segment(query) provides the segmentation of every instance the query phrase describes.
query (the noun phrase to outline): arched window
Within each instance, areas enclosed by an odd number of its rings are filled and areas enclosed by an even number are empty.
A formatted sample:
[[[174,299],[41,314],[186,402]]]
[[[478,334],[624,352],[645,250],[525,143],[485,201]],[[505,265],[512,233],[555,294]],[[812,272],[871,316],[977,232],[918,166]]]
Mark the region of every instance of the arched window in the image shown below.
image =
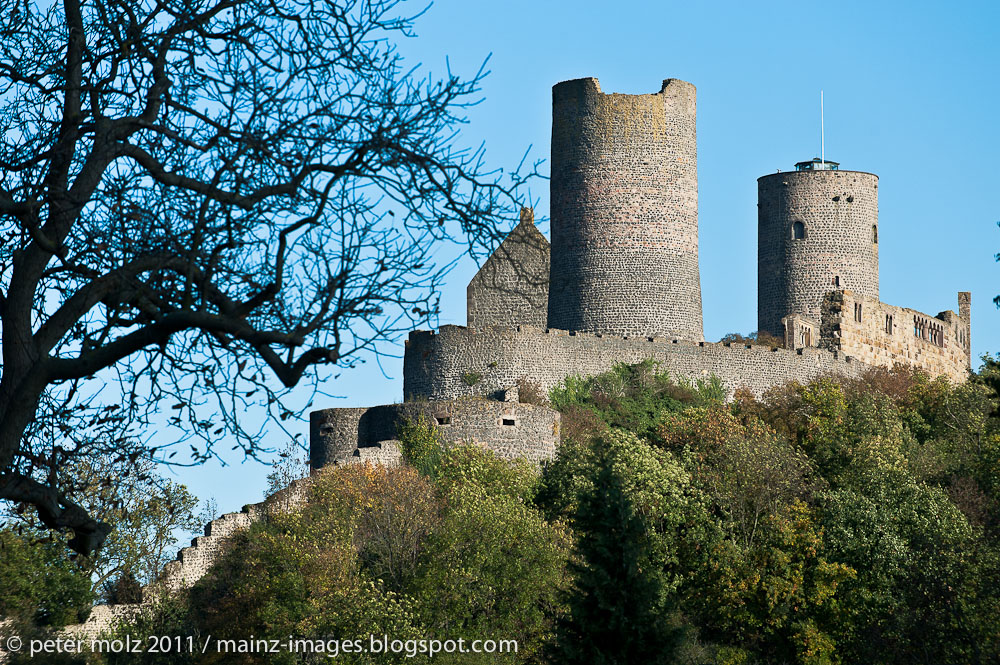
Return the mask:
[[[878,243],[878,235],[877,226],[873,224],[872,229],[873,239],[873,243],[876,244]]]
[[[797,221],[793,223],[792,230],[793,239],[805,239],[805,227],[802,221]]]

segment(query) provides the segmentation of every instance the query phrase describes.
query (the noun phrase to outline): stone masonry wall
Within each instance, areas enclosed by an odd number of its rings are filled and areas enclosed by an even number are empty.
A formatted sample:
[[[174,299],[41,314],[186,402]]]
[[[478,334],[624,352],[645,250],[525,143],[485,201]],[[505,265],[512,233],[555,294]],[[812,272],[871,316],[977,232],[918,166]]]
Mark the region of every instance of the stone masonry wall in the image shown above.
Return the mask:
[[[548,241],[535,226],[531,208],[521,210],[521,220],[479,270],[467,287],[467,314],[469,327],[484,327],[494,325],[527,325],[545,327],[547,317],[550,262],[550,249]]]
[[[143,589],[143,604],[95,605],[84,623],[67,626],[62,631],[64,635],[79,639],[91,639],[122,621],[132,619],[145,608],[159,601],[164,595],[188,588],[204,576],[217,559],[222,555],[228,542],[237,534],[276,511],[288,511],[302,505],[306,500],[310,485],[309,477],[298,480],[259,503],[245,506],[242,512],[225,514],[207,524],[203,535],[193,539],[191,546],[181,549],[176,559],[165,565],[159,580]]]
[[[482,446],[507,459],[523,458],[537,463],[554,457],[559,438],[560,414],[548,407],[481,399],[464,399],[445,401],[419,401],[365,408],[337,408],[314,411],[310,414],[310,465],[315,470],[331,465],[347,463],[372,456],[369,450],[395,450],[398,455],[397,428],[401,423],[422,418],[435,427],[445,443],[471,442]]]
[[[820,327],[817,322],[798,314],[794,314],[783,318],[785,348],[792,349],[814,346],[818,346]]]
[[[781,318],[797,313],[819,322],[824,295],[833,290],[848,289],[875,300],[879,299],[878,246],[876,233],[878,221],[878,177],[872,174],[853,171],[816,170],[772,174],[758,179],[758,328],[781,337],[784,333]],[[795,222],[802,222],[805,237],[795,238]]]
[[[821,344],[871,365],[889,367],[899,362],[911,364],[922,368],[933,375],[944,375],[956,382],[965,380],[969,375],[971,350],[968,334],[968,313],[965,318],[948,310],[933,317],[912,309],[892,306],[847,290],[827,294],[823,304]],[[969,293],[959,293],[959,301],[968,307]]]
[[[744,385],[758,395],[770,387],[795,379],[804,382],[827,373],[858,376],[866,367],[841,354],[817,348],[795,350],[773,349],[767,346],[688,342],[653,337],[625,338],[522,327],[475,330],[457,326],[443,326],[439,332],[417,331],[411,333],[406,345],[404,364],[404,394],[407,398],[452,399],[469,396],[493,396],[522,379],[537,382],[546,392],[568,375],[596,375],[609,369],[617,363],[636,363],[648,358],[661,362],[663,369],[681,377],[696,379],[715,375],[723,381],[730,393]],[[462,378],[478,375],[474,384]]]
[[[662,335],[698,341],[703,339],[701,296],[698,257],[696,98],[694,85],[674,79],[665,80],[659,93],[644,95],[603,94],[596,78],[560,82],[553,89],[553,109],[551,189],[551,280],[547,327],[619,335]]]

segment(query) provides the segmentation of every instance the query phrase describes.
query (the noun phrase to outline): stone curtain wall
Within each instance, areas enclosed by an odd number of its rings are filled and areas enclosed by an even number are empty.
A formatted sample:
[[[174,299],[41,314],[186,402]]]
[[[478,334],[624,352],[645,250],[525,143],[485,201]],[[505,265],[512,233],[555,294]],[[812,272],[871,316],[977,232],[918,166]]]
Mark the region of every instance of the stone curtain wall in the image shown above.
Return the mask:
[[[475,330],[457,326],[443,326],[439,332],[417,331],[411,333],[406,344],[404,363],[404,394],[406,398],[451,399],[470,396],[492,396],[500,393],[521,379],[537,382],[546,392],[568,375],[592,376],[608,370],[617,363],[636,363],[648,358],[661,362],[663,369],[675,375],[691,379],[706,378],[714,374],[724,382],[730,394],[739,387],[746,386],[757,394],[793,379],[804,382],[828,373],[858,376],[866,367],[841,354],[818,348],[808,348],[799,350],[773,349],[767,346],[676,341],[663,338],[625,338],[522,327]],[[471,385],[461,377],[478,374],[479,380]]]
[[[476,274],[467,287],[467,320],[470,327],[484,327],[494,325],[527,325],[545,327],[547,317],[550,258],[549,242],[534,225],[532,209],[526,208],[521,210],[521,220]]]
[[[546,407],[475,399],[449,402],[423,402],[380,406],[368,408],[327,409],[311,413],[311,464],[314,470],[336,459],[340,451],[351,449],[341,463],[365,462],[396,464],[400,457],[396,439],[396,425],[404,419],[415,419],[422,416],[434,423],[446,442],[475,442],[508,459],[524,458],[537,463],[554,457],[559,438],[560,413]],[[144,589],[143,604],[95,605],[85,623],[66,626],[62,635],[76,639],[91,639],[158,602],[166,595],[189,588],[202,578],[222,554],[233,537],[273,513],[293,510],[306,502],[311,484],[310,478],[302,478],[257,504],[246,505],[242,512],[225,514],[206,525],[204,535],[194,538],[190,546],[180,550],[175,561],[166,564],[158,581]],[[438,424],[438,418],[446,418],[448,424]]]
[[[554,457],[559,438],[560,414],[548,407],[481,399],[465,399],[450,401],[420,401],[363,408],[337,408],[314,411],[310,414],[310,465],[314,470],[336,463],[346,463],[371,458],[370,449],[382,449],[387,452],[380,457],[390,458],[395,454],[389,451],[398,450],[396,439],[398,424],[422,418],[434,426],[446,443],[470,442],[481,445],[506,459],[523,458],[537,463]]]
[[[264,502],[245,506],[242,512],[225,514],[207,524],[203,536],[193,538],[191,546],[179,550],[176,560],[166,564],[158,581],[143,589],[143,604],[95,605],[84,623],[66,626],[62,631],[63,635],[77,639],[92,639],[101,633],[112,629],[119,622],[133,619],[141,611],[149,608],[167,595],[190,587],[203,577],[214,563],[224,552],[228,542],[237,534],[270,514],[292,510],[304,504],[307,498],[311,480],[304,478],[298,480],[267,498]]]
[[[694,85],[668,78],[659,93],[644,95],[602,94],[597,79],[588,78],[562,82],[553,87],[552,171],[550,184],[552,261],[547,327],[620,335],[661,335],[698,341],[703,339],[701,296],[698,257],[696,98]]]
[[[816,321],[820,320],[823,298],[827,292],[844,289],[879,300],[878,248],[874,233],[878,223],[878,177],[872,174],[853,171],[796,171],[768,175],[758,179],[758,328],[780,337],[785,333],[780,319],[791,314],[801,314]],[[793,239],[793,225],[796,221],[804,223],[804,238]]]
[[[967,313],[965,318],[949,310],[933,317],[911,309],[892,306],[850,291],[829,293],[824,300],[822,317],[823,345],[871,365],[890,367],[896,363],[906,363],[922,368],[932,375],[944,375],[956,383],[967,379],[971,364]],[[968,307],[969,293],[959,293],[960,311],[964,302]],[[915,335],[915,322],[920,326],[922,336]]]

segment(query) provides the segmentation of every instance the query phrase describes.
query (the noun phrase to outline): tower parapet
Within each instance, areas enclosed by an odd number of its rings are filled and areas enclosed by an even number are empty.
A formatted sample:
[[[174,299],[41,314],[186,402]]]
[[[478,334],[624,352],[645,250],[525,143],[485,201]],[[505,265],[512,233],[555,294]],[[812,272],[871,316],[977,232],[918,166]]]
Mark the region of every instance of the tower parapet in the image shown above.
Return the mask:
[[[697,341],[703,339],[702,310],[698,256],[696,94],[694,85],[675,79],[664,80],[660,92],[645,95],[603,94],[596,78],[560,82],[553,89],[551,204],[551,268],[548,327],[618,335],[660,335]]]

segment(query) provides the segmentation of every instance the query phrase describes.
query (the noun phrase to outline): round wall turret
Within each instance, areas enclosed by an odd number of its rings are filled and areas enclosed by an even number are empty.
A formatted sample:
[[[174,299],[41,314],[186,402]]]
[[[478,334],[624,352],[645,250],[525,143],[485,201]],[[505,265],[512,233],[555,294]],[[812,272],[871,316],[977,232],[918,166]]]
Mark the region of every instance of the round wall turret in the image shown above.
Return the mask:
[[[662,336],[699,341],[703,339],[702,313],[698,255],[696,96],[694,85],[674,79],[665,80],[659,93],[644,95],[602,94],[597,79],[587,78],[558,83],[553,89],[553,112],[551,194],[551,263],[548,323],[550,328],[629,336]]]
[[[846,289],[875,299],[879,298],[878,255],[878,176],[869,173],[837,170],[836,163],[815,161],[798,163],[796,171],[768,175],[758,179],[758,329],[783,338],[785,331],[780,319],[791,314],[800,314],[820,322],[823,297],[826,292]]]

